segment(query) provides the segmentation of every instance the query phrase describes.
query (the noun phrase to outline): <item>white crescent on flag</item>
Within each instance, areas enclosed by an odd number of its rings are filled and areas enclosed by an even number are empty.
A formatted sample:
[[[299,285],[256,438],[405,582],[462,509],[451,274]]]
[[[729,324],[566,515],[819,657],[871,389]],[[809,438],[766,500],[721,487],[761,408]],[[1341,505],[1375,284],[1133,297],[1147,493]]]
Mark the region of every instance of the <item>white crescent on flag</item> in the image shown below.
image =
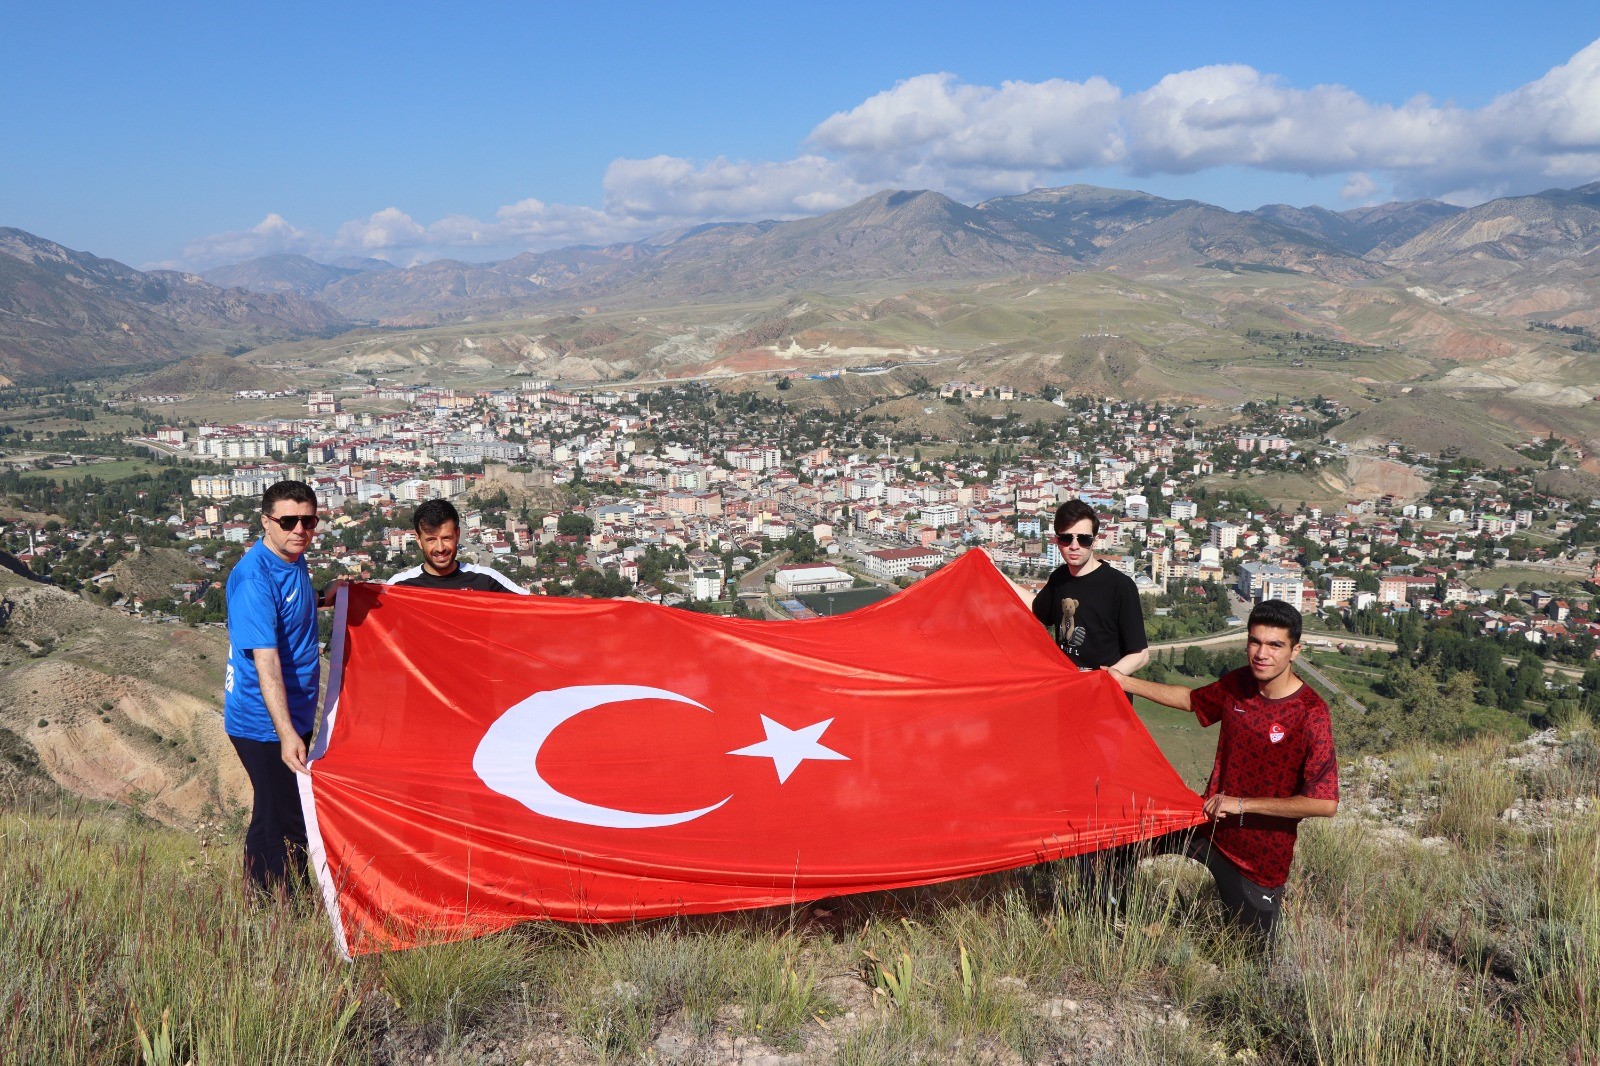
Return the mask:
[[[709,712],[709,708],[687,697],[659,688],[628,685],[591,685],[566,687],[534,694],[506,711],[486,730],[473,758],[473,770],[488,788],[515,800],[540,815],[572,823],[617,829],[638,829],[671,826],[695,820],[723,806],[732,796],[696,810],[656,814],[628,811],[592,804],[558,791],[541,777],[536,761],[545,742],[559,725],[580,713],[612,703],[639,700],[661,700],[691,705]]]

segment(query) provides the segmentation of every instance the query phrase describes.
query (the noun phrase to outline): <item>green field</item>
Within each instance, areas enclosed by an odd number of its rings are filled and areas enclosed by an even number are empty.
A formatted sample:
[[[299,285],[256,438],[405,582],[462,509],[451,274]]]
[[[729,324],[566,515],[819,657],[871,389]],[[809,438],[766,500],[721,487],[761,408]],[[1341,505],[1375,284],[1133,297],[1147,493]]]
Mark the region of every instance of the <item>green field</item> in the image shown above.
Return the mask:
[[[892,590],[876,587],[849,589],[828,593],[818,593],[802,595],[797,598],[820,616],[827,616],[849,612],[882,600],[892,594]]]
[[[1553,590],[1558,587],[1572,586],[1581,583],[1581,577],[1576,574],[1557,574],[1548,570],[1510,566],[1498,566],[1491,569],[1470,572],[1465,578],[1467,584],[1480,589],[1497,589],[1505,585],[1515,586],[1527,582],[1540,589]]]
[[[1137,697],[1133,702],[1136,712],[1159,747],[1187,785],[1198,792],[1204,787],[1212,767],[1218,735],[1217,730],[1201,728],[1192,713],[1170,709]]]
[[[138,432],[144,425],[143,420],[128,414],[109,414],[97,411],[97,417],[90,421],[81,421],[35,411],[0,411],[0,424],[5,424],[19,433],[25,430],[33,432],[37,439],[49,434],[73,431],[81,431],[90,435],[113,434],[123,435]]]
[[[304,398],[288,397],[266,400],[241,400],[230,397],[202,396],[153,408],[152,412],[172,422],[192,420],[198,423],[234,423],[275,418],[295,418],[304,416],[306,409]]]
[[[1290,510],[1297,509],[1301,503],[1329,510],[1342,506],[1351,496],[1350,488],[1341,475],[1342,469],[1329,468],[1319,472],[1303,473],[1284,471],[1265,471],[1246,474],[1237,478],[1226,475],[1215,475],[1202,479],[1200,484],[1211,492],[1223,494],[1244,489],[1283,509]]]
[[[130,458],[57,469],[28,471],[23,476],[45,478],[60,484],[70,484],[91,476],[107,481],[116,481],[141,474],[159,471],[161,467],[158,463],[144,459]]]

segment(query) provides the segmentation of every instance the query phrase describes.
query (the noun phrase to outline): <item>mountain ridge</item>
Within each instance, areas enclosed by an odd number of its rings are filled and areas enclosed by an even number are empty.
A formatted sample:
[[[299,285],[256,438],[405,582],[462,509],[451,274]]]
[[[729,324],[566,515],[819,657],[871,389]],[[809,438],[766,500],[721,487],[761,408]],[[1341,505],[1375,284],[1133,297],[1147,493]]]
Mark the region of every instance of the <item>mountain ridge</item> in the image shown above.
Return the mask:
[[[105,367],[167,362],[208,349],[246,349],[276,340],[319,335],[347,327],[345,318],[322,304],[291,293],[266,293],[214,286],[195,274],[168,270],[140,271],[119,262],[72,249],[16,228],[0,228],[0,374],[8,380],[22,380],[52,373],[76,373]]]
[[[998,197],[969,207],[933,190],[884,190],[831,213],[794,221],[714,222],[668,230],[640,240],[604,246],[571,246],[482,263],[442,259],[412,267],[333,278],[316,294],[351,320],[414,327],[528,313],[576,302],[689,300],[712,296],[769,296],[808,288],[966,280],[1006,276],[1059,276],[1088,268],[1153,277],[1201,268],[1289,270],[1353,284],[1411,271],[1434,283],[1452,284],[1449,256],[1421,254],[1463,216],[1521,199],[1535,199],[1550,212],[1564,212],[1578,255],[1588,250],[1600,221],[1591,186],[1496,201],[1468,210],[1428,199],[1366,206],[1341,211],[1276,204],[1237,213],[1196,199],[1169,199],[1148,193],[1079,184]],[[1490,254],[1517,262],[1523,258],[1514,244]]]

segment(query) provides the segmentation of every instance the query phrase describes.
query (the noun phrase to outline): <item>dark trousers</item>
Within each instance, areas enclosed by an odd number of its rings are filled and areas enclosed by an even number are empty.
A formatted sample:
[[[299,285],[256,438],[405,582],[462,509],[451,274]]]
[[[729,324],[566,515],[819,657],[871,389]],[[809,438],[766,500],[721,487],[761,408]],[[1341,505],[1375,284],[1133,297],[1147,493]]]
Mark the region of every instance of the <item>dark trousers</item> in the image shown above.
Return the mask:
[[[1268,890],[1245,877],[1236,865],[1213,846],[1208,836],[1185,829],[1135,844],[1113,849],[1103,855],[1082,856],[1084,871],[1112,907],[1120,908],[1130,887],[1137,863],[1140,859],[1167,854],[1182,854],[1206,866],[1213,877],[1221,902],[1235,922],[1268,943],[1273,940],[1283,898],[1283,886]]]
[[[295,773],[282,761],[280,743],[258,741],[229,735],[230,739],[252,784],[253,800],[251,819],[244,841],[244,865],[248,880],[259,890],[270,894],[281,886],[292,891],[307,883],[307,836]],[[308,733],[302,738],[309,745],[311,737]]]

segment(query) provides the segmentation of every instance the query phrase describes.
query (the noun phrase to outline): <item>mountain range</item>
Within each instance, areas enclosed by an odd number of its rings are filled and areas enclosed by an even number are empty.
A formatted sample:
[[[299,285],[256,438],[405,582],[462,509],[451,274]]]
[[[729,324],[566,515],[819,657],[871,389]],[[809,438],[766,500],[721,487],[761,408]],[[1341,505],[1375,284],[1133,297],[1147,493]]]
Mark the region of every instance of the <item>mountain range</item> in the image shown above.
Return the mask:
[[[0,373],[13,379],[98,366],[164,362],[201,351],[241,350],[281,339],[327,334],[355,325],[424,326],[512,317],[580,305],[661,305],[721,298],[781,297],[804,291],[900,291],[916,285],[1012,277],[1054,278],[1088,270],[1163,281],[1282,271],[1354,286],[1397,277],[1439,302],[1581,326],[1600,325],[1600,183],[1496,200],[1466,210],[1429,199],[1335,211],[1275,204],[1239,213],[1201,202],[1082,185],[1040,190],[966,206],[934,191],[883,191],[836,212],[792,222],[710,223],[605,247],[575,246],[478,264],[446,259],[402,269],[377,259],[324,264],[300,255],[273,255],[194,274],[163,271],[142,272],[14,229],[0,229]]]
[[[277,256],[207,272],[207,281],[315,297],[351,320],[411,326],[502,316],[576,302],[671,302],[718,296],[775,296],[803,290],[1034,275],[1048,277],[1089,269],[1138,276],[1181,273],[1199,268],[1295,271],[1350,284],[1405,273],[1442,287],[1501,280],[1527,267],[1542,269],[1589,255],[1600,243],[1600,182],[1584,187],[1492,201],[1469,210],[1431,200],[1366,206],[1345,211],[1272,205],[1239,213],[1198,201],[1078,185],[992,199],[971,208],[933,191],[885,191],[833,213],[799,221],[704,225],[606,247],[570,247],[478,264],[443,259],[407,269],[329,269],[302,257]],[[1595,263],[1581,266],[1572,311],[1593,308]]]
[[[22,380],[58,373],[75,374],[99,368],[168,362],[203,350],[247,350],[275,340],[314,335],[348,328],[349,322],[324,304],[290,293],[268,293],[216,286],[193,274],[165,270],[139,271],[115,261],[73,250],[18,229],[0,227],[0,378]]]

